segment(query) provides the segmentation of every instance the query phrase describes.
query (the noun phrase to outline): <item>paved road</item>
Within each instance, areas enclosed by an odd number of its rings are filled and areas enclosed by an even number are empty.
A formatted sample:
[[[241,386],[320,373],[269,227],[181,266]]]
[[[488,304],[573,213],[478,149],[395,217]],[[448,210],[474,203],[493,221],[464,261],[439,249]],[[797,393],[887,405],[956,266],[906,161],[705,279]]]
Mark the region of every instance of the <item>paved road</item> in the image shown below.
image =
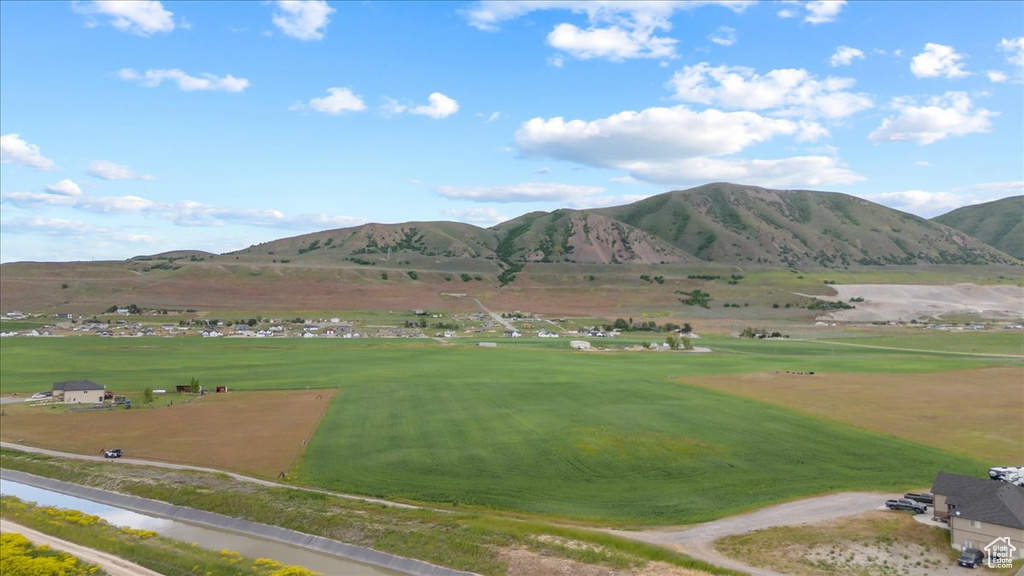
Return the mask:
[[[508,330],[515,330],[515,326],[507,320],[503,318],[498,314],[491,311],[487,308],[477,299],[473,297],[473,299],[483,311],[491,316],[493,320],[505,327]]]
[[[758,510],[754,512],[710,522],[679,530],[661,529],[634,532],[626,531],[609,531],[619,536],[673,548],[713,564],[749,573],[753,576],[783,576],[778,573],[767,569],[752,567],[718,553],[713,546],[714,541],[723,537],[771,527],[818,522],[862,513],[868,511],[882,508],[881,503],[890,496],[877,493],[850,492],[799,500]]]
[[[148,569],[142,566],[97,550],[89,548],[48,535],[7,520],[0,519],[0,532],[6,533],[12,532],[21,534],[34,544],[38,546],[45,545],[53,549],[68,553],[83,561],[100,567],[103,571],[111,576],[163,576],[159,573]]]

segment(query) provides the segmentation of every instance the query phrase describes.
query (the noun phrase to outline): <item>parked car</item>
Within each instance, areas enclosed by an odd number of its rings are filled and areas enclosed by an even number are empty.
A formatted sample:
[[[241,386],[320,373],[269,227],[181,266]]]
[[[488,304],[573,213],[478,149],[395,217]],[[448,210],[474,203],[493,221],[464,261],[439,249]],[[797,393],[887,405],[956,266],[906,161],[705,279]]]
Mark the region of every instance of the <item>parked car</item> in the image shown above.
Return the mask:
[[[971,568],[975,568],[983,563],[984,558],[984,554],[981,550],[974,548],[966,548],[961,553],[957,560],[957,564],[962,567]]]
[[[934,505],[934,494],[929,492],[924,492],[922,493],[909,493],[905,494],[904,498],[916,501],[917,502],[928,505]]]
[[[921,503],[907,498],[899,498],[895,499],[891,499],[887,500],[885,505],[892,510],[911,510],[917,513],[924,513],[927,509],[927,505]]]
[[[105,458],[118,458],[122,457],[123,453],[121,449],[117,448],[110,450],[104,450],[104,454]]]

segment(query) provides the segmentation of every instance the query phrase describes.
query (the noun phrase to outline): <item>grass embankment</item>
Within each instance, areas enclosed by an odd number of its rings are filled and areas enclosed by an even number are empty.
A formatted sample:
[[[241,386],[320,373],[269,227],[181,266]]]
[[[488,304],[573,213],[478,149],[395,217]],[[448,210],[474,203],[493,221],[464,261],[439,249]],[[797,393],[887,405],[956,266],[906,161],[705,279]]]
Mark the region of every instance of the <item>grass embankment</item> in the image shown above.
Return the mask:
[[[819,524],[777,527],[724,538],[716,542],[716,548],[725,555],[743,559],[749,565],[767,568],[795,576],[928,576],[955,566],[958,552],[950,547],[948,530],[919,523],[904,513],[874,511],[861,516]],[[1013,570],[986,570],[981,573],[1008,574]]]
[[[98,567],[84,562],[68,554],[50,549],[45,546],[36,547],[21,534],[12,532],[0,535],[0,574],[6,574],[22,576],[100,576],[104,574]]]
[[[654,561],[698,572],[722,575],[737,574],[665,549],[588,530],[468,513],[390,507],[291,488],[270,488],[238,481],[219,474],[177,471],[127,465],[114,466],[34,455],[10,450],[0,450],[0,466],[84,485],[106,489],[282,527],[463,570],[489,575],[507,574],[509,567],[501,557],[502,550],[525,549],[539,557],[550,557],[633,572]]]
[[[168,576],[202,573],[206,576],[316,576],[320,574],[297,566],[285,566],[270,559],[247,559],[232,551],[216,552],[200,548],[195,545],[158,536],[155,532],[115,526],[98,517],[74,510],[38,505],[10,496],[2,496],[0,500],[0,516],[28,528],[83,546],[108,553]],[[70,570],[22,571],[14,565],[6,566],[7,550],[8,535],[4,534],[4,564],[0,564],[2,574],[63,574],[69,576],[103,573],[94,567],[87,566],[79,571]],[[72,568],[80,563],[73,557],[63,554],[62,564]]]

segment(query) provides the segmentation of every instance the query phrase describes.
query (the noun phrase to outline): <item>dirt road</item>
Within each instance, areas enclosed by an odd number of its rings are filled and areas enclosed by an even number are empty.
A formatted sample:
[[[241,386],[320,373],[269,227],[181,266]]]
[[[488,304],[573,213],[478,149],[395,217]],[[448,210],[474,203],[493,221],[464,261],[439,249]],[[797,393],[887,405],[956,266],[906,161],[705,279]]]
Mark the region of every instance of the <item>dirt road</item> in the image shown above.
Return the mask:
[[[163,576],[159,573],[148,569],[142,566],[97,550],[78,545],[31,529],[10,521],[0,519],[0,533],[14,532],[23,535],[36,546],[46,545],[53,549],[68,553],[85,562],[98,566],[105,572],[111,576]]]
[[[615,535],[668,547],[720,566],[749,573],[753,576],[783,576],[771,570],[752,567],[718,553],[712,545],[715,540],[727,536],[777,526],[812,523],[853,515],[880,508],[885,499],[892,496],[876,493],[849,492],[800,500],[758,510],[750,513],[718,520],[679,530],[661,529],[634,532],[628,531],[609,531]]]
[[[283,487],[327,494],[343,498],[363,501],[388,506],[404,508],[421,508],[416,506],[374,498],[353,495],[277,483],[222,470],[157,461],[127,458],[109,459],[99,456],[76,454],[5,442],[0,442],[1,448],[64,458],[110,463],[115,464],[119,463],[151,466],[161,468],[180,470],[192,470],[226,475],[236,480],[253,483],[264,486],[273,487]]]

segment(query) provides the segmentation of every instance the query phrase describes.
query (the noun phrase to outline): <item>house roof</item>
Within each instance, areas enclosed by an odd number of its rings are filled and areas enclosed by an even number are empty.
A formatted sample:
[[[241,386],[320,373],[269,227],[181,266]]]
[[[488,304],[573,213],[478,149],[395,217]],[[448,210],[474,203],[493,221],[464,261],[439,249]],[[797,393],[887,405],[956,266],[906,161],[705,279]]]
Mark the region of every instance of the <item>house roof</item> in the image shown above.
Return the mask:
[[[947,503],[951,508],[951,513],[963,518],[1024,530],[1024,487],[1019,487],[1005,482],[950,474],[940,473],[931,489],[933,493],[947,496]]]
[[[74,381],[58,382],[53,383],[53,391],[66,391],[101,390],[105,390],[105,386],[94,382],[90,380],[78,380]]]

